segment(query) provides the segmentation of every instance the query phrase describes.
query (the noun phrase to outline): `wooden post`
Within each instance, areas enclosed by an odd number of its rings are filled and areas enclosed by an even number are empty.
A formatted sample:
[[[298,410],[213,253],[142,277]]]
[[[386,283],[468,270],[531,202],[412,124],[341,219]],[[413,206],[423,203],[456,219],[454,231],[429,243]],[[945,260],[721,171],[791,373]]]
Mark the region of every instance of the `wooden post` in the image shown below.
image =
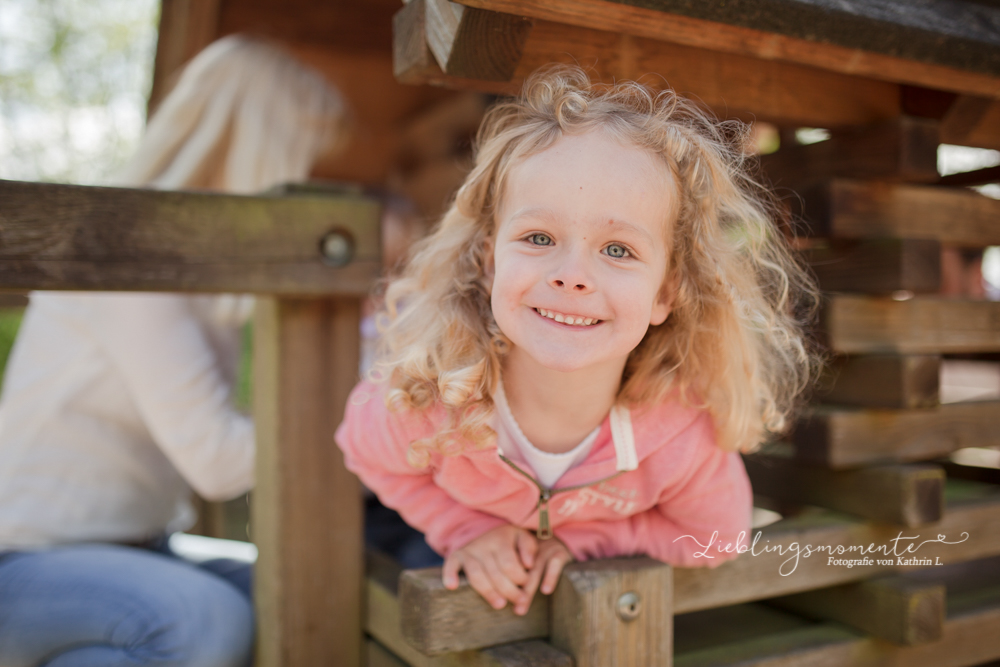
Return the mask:
[[[572,654],[576,667],[669,667],[672,663],[672,608],[673,604],[672,571],[669,565],[647,558],[601,560],[571,564],[566,567],[552,597],[551,640],[553,645]]]
[[[258,622],[257,666],[266,667],[311,667],[316,665],[361,666],[364,577],[361,492],[357,479],[343,467],[342,455],[332,439],[349,392],[358,379],[360,302],[350,298],[308,299],[259,297],[256,314],[254,399],[258,446],[257,479],[253,509],[253,536],[260,553],[254,580]]]

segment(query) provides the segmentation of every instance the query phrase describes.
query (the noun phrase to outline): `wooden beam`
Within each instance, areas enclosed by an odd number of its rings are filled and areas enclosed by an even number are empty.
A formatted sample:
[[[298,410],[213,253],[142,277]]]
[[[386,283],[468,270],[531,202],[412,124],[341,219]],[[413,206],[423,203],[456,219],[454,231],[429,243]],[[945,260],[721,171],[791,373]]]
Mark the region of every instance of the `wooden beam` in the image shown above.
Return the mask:
[[[804,215],[814,236],[856,239],[887,238],[927,239],[967,246],[984,246],[1000,244],[1000,225],[995,224],[1000,214],[1000,202],[968,189],[856,181],[838,179],[804,193]]]
[[[670,566],[648,558],[598,560],[582,563],[573,563],[566,566],[551,600],[552,644],[573,656],[575,667],[672,667],[672,574]]]
[[[476,592],[463,584],[464,595],[457,595],[443,586],[439,567],[431,569],[405,571],[400,578],[399,591],[402,613],[402,631],[408,643],[423,654],[432,656],[450,652],[481,648],[516,640],[548,636],[548,606],[544,595],[536,595],[527,614],[523,616],[515,615],[510,605],[497,612]]]
[[[173,87],[184,65],[219,36],[218,29],[222,0],[162,0],[161,5],[152,85],[148,102],[148,111],[153,112],[163,98]]]
[[[330,438],[342,417],[347,397],[357,380],[360,343],[360,301],[355,299],[290,299],[270,297],[257,299],[254,353],[254,413],[257,436],[257,482],[252,510],[253,538],[260,551],[254,578],[258,622],[256,664],[262,667],[333,664],[352,667],[361,666],[364,573],[361,488],[357,478],[344,467],[341,453]]]
[[[402,634],[400,600],[397,587],[402,570],[399,565],[382,555],[369,553],[367,561],[368,567],[366,617],[366,631],[411,667],[573,667],[572,658],[544,641],[535,640],[519,641],[479,650],[465,650],[431,657],[422,653],[409,644]],[[547,616],[535,617],[535,622],[547,623]],[[478,614],[481,619],[489,619],[489,614]],[[475,595],[479,595],[466,585],[465,589]],[[440,568],[436,575],[440,582]]]
[[[936,182],[939,177],[937,169],[938,123],[933,120],[908,116],[901,116],[875,125],[833,131],[828,140],[806,145],[782,145],[779,151],[761,157],[760,166],[765,176],[776,186],[801,191],[807,187],[834,177],[848,177],[862,179],[879,179],[908,182]]]
[[[933,355],[868,355],[835,358],[826,366],[814,398],[825,403],[859,407],[909,409],[937,407],[940,403],[940,375],[941,357]]]
[[[830,296],[821,315],[823,331],[830,349],[842,354],[926,354],[1000,351],[1000,302],[918,297],[903,301],[881,298],[838,294]]]
[[[840,469],[882,462],[920,461],[942,456],[965,447],[991,447],[1000,445],[1000,432],[997,428],[997,417],[1000,413],[1000,401],[986,401],[943,405],[934,409],[912,410],[841,409],[822,406],[816,408],[796,423],[792,436],[797,458],[803,461]]]
[[[379,255],[379,204],[356,194],[276,196],[245,196],[0,181],[0,287],[34,289],[252,292],[278,294],[335,294],[366,295],[382,270]],[[339,229],[353,240],[353,259],[341,269],[327,264],[321,250],[325,235]]]
[[[525,77],[540,67],[552,63],[576,64],[587,68],[596,80],[606,81],[641,78],[651,87],[662,88],[666,83],[682,94],[693,97],[725,117],[757,118],[782,124],[819,127],[869,124],[898,116],[900,107],[899,87],[894,84],[866,80],[798,65],[755,59],[610,32],[576,27],[546,21],[536,21],[525,43],[519,64],[509,83],[453,77],[435,67],[422,70],[414,63],[397,63],[396,68],[408,71],[407,82],[432,84],[504,94],[517,94]],[[421,25],[412,2],[399,13],[409,18],[410,26],[396,31],[410,43]],[[413,51],[400,48],[396,53]]]
[[[900,576],[892,576],[770,599],[770,604],[813,618],[838,622],[889,642],[900,645],[916,645],[938,640],[942,637],[945,620],[945,585],[916,581]]]
[[[970,95],[961,95],[949,109],[942,120],[940,137],[942,143],[963,145],[994,149],[1000,149],[1000,102],[995,98]]]
[[[951,174],[940,178],[937,184],[948,186],[973,186],[994,183],[1000,183],[1000,165],[975,170]]]
[[[815,275],[824,291],[841,291],[880,295],[889,295],[898,291],[921,293],[939,291],[941,286],[941,248],[937,241],[917,239],[871,239],[860,241],[836,241],[821,242],[803,251],[803,258]]]
[[[466,7],[448,0],[425,0],[427,40],[430,48],[443,72],[449,75],[489,81],[505,82],[510,80],[518,66],[526,40],[534,23],[532,19],[493,11]]]
[[[939,466],[927,464],[895,464],[874,466],[855,470],[837,471],[792,460],[790,452],[776,456],[760,454],[744,456],[744,461],[755,493],[787,503],[815,505],[852,514],[862,518],[910,527],[920,526],[940,520],[944,507],[943,492],[945,473]]]
[[[783,520],[752,532],[741,545],[747,549],[740,557],[713,568],[673,568],[673,614],[680,614],[732,605],[867,579],[879,573],[913,570],[908,559],[940,559],[940,563],[957,563],[1000,554],[1000,533],[994,529],[1000,510],[1000,493],[987,485],[974,485],[966,490],[963,498],[950,500],[941,521],[925,530],[905,530],[880,522],[862,521],[826,510],[814,509],[794,518]],[[453,603],[463,607],[477,617],[463,620],[465,624],[487,626],[497,617],[503,623],[502,613],[485,606],[477,608],[463,601],[479,596],[467,583],[447,593]],[[888,564],[849,567],[829,564],[829,559],[860,559],[865,557],[858,550],[870,546],[870,558],[892,561]],[[548,613],[523,629],[525,637],[536,637],[546,633]],[[440,569],[408,572],[428,580],[440,577]],[[535,603],[551,608],[551,599],[539,595]],[[831,555],[828,550],[840,545],[846,550],[842,555]],[[944,535],[947,544],[936,542],[938,535]],[[437,631],[448,633],[446,628],[436,627]]]
[[[526,0],[461,0],[465,5],[587,28],[620,32],[681,45],[757,59],[792,63],[855,76],[991,97],[1000,99],[1000,85],[996,76],[927,62],[926,57],[908,58],[840,45],[829,39],[806,39],[777,33],[775,22],[750,28],[684,14],[701,11],[725,13],[735,7],[727,4],[644,1],[614,2],[607,0],[549,0],[545,2]],[[824,18],[806,23],[810,36],[832,24]]]

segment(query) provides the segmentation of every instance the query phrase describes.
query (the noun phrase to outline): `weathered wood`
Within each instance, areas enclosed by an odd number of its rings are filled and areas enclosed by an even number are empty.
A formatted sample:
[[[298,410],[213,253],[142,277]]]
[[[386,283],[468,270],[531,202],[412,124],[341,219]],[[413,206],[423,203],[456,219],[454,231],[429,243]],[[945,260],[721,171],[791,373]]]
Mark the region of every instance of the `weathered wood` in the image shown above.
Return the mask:
[[[365,663],[367,667],[409,667],[408,665],[376,641],[368,638],[365,645]]]
[[[901,558],[939,559],[943,563],[956,563],[1000,554],[1000,533],[994,529],[1000,510],[1000,491],[988,485],[965,487],[964,498],[953,491],[941,521],[922,530],[905,530],[880,522],[866,522],[826,510],[814,509],[794,518],[785,519],[753,532],[740,544],[748,550],[738,558],[714,568],[673,568],[674,582],[673,605],[675,614],[694,612],[867,579],[878,573],[913,569],[911,565],[901,564],[892,550],[895,545]],[[893,560],[893,565],[847,566],[828,565],[829,549],[840,545],[855,549],[833,557],[840,559],[862,559],[859,548],[870,545],[889,554],[870,553],[870,557]],[[464,582],[460,589],[447,593],[474,616],[463,622],[486,627],[501,613],[486,607],[477,608],[459,599],[479,595]],[[523,638],[545,635],[548,627],[547,615],[534,621],[535,626],[523,628]],[[959,544],[919,544],[923,541],[936,539],[943,534],[946,541]],[[419,577],[440,577],[440,571],[420,571]],[[551,601],[543,597],[538,602],[548,608]],[[911,544],[917,550],[907,552]],[[369,624],[374,621],[369,610]]]
[[[1000,149],[1000,103],[994,98],[987,98],[969,95],[961,95],[942,118],[940,139],[942,143],[964,145],[995,149]]]
[[[523,616],[514,615],[511,605],[500,611],[495,610],[469,586],[463,586],[461,595],[444,588],[439,568],[405,571],[400,579],[399,597],[402,616],[402,631],[409,644],[425,655],[438,655],[443,653],[491,646],[500,643],[549,635],[547,599],[542,594],[536,595],[527,614]]]
[[[572,658],[543,641],[535,640],[522,641],[495,646],[481,650],[467,650],[430,657],[413,648],[403,637],[400,618],[400,604],[397,588],[401,568],[385,556],[370,553],[367,559],[368,571],[366,617],[365,630],[382,644],[412,667],[573,667]],[[535,619],[547,623],[547,616]],[[475,594],[469,587],[465,586],[467,590]]]
[[[836,469],[841,469],[880,462],[918,461],[946,455],[963,447],[987,447],[1000,445],[1000,432],[997,428],[997,417],[1000,413],[1000,401],[986,401],[943,405],[937,408],[913,410],[843,409],[821,406],[814,409],[796,423],[792,436],[797,458]]]
[[[293,294],[337,294],[366,295],[382,269],[379,258],[379,204],[358,195],[245,196],[0,181],[0,283],[4,288],[119,290],[215,291]],[[320,250],[323,236],[333,230],[344,230],[354,241],[354,260],[342,269],[326,265]]]
[[[900,301],[890,299],[837,294],[827,300],[821,316],[822,324],[827,343],[834,352],[849,354],[885,353],[920,354],[981,352],[1000,351],[1000,302],[921,297]]]
[[[1000,554],[1000,533],[995,528],[1000,511],[1000,491],[985,484],[963,488],[964,495],[946,491],[946,512],[939,523],[920,529],[904,529],[877,522],[863,522],[824,510],[815,510],[767,526],[754,532],[747,539],[748,552],[713,569],[697,568],[674,568],[674,613],[678,614],[773,597],[867,579],[876,574],[897,570],[904,571],[936,563],[957,563]],[[863,547],[872,547],[867,554],[876,564],[852,566],[830,564],[830,560],[860,560],[866,557]],[[892,560],[892,565],[879,565],[879,559]],[[953,544],[935,543],[939,536]],[[845,549],[841,554],[836,551],[839,545]]]
[[[1000,244],[1000,225],[995,224],[1000,214],[1000,202],[968,189],[856,181],[836,179],[827,184],[804,193],[804,214],[813,235],[840,238],[894,238],[929,239],[961,245],[983,246]]]
[[[838,622],[884,640],[901,645],[916,645],[938,640],[942,637],[945,618],[945,585],[915,581],[902,576],[890,576],[771,599],[769,603],[812,618]]]
[[[600,560],[566,565],[551,601],[552,644],[573,655],[575,667],[670,667],[672,655],[672,574],[670,566],[648,558]]]
[[[861,241],[844,241],[832,240],[821,242],[803,252],[804,259],[816,276],[823,290],[857,292],[866,294],[887,295],[901,290],[918,293],[939,291],[941,284],[941,250],[938,241],[910,239],[873,239]]]
[[[826,367],[816,390],[815,398],[825,403],[861,407],[908,409],[937,407],[940,403],[940,387],[941,357],[933,355],[864,355],[866,356],[836,357]]]
[[[929,464],[883,465],[845,471],[837,471],[792,460],[790,451],[774,455],[757,454],[745,456],[744,460],[755,493],[788,503],[816,505],[870,519],[908,527],[916,527],[940,520],[944,507],[943,491],[945,474],[941,467]]]
[[[426,0],[411,0],[393,15],[393,70],[395,78],[402,83],[420,83],[434,65],[433,56],[427,43],[426,8]]]
[[[898,116],[900,106],[898,85],[861,79],[792,64],[761,60],[615,33],[576,27],[545,21],[537,21],[524,46],[520,62],[510,82],[506,83],[451,77],[435,67],[419,73],[417,67],[397,64],[411,73],[406,81],[505,94],[518,93],[524,78],[541,66],[552,63],[579,64],[589,69],[593,78],[607,82],[644,77],[644,82],[655,88],[663,87],[665,82],[681,93],[694,97],[723,116],[753,118],[789,125],[828,127],[868,124]],[[397,34],[409,35],[420,27],[412,23],[410,28]],[[405,9],[408,16],[413,17],[416,12],[408,5]]]
[[[430,48],[443,72],[449,75],[489,81],[505,82],[510,80],[518,66],[525,43],[533,25],[533,19],[493,11],[466,7],[448,0],[425,0],[427,40]]]
[[[901,116],[895,119],[869,126],[834,130],[828,140],[806,145],[782,145],[779,151],[761,157],[760,165],[763,173],[774,185],[800,191],[811,185],[837,176],[864,179],[880,179],[908,182],[935,182],[940,178],[937,169],[938,123],[930,119]]]
[[[364,578],[361,489],[357,478],[344,467],[341,453],[331,439],[358,374],[360,302],[352,299],[290,299],[258,298],[255,324],[254,411],[257,436],[257,482],[252,510],[253,538],[260,552],[255,571],[255,593],[258,622],[257,664],[263,667],[333,664],[349,667],[361,665],[363,593]]]
[[[766,60],[776,60],[810,66],[856,76],[1000,98],[1000,87],[995,76],[928,62],[926,50],[914,59],[899,56],[901,52],[879,53],[883,48],[858,48],[819,35],[836,25],[828,19],[830,11],[843,17],[856,9],[834,4],[819,12],[821,18],[803,22],[801,27],[809,32],[798,36],[784,32],[778,27],[785,22],[759,12],[759,5],[736,5],[729,3],[662,2],[655,0],[612,2],[605,0],[549,0],[542,2],[527,0],[462,0],[462,4],[587,28],[616,31],[683,45]],[[735,18],[740,14],[758,17],[757,26],[741,24]],[[871,43],[884,47],[882,32],[878,31]],[[785,12],[790,3],[773,2],[770,7],[781,7],[779,14]],[[713,14],[706,21],[703,12]],[[809,3],[793,3],[803,7]]]

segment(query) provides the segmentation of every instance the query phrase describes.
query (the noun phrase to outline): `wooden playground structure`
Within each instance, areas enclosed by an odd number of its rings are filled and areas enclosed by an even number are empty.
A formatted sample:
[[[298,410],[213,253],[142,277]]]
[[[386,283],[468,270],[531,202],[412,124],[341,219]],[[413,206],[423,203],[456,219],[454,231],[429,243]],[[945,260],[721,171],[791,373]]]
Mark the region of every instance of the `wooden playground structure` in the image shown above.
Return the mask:
[[[679,569],[642,558],[572,564],[552,597],[538,597],[526,617],[491,609],[469,586],[447,592],[436,570],[401,572],[395,564],[363,551],[360,483],[344,469],[332,436],[358,372],[361,302],[380,273],[379,204],[350,187],[324,192],[300,188],[253,197],[0,182],[0,286],[9,289],[216,291],[256,293],[254,405],[259,450],[251,527],[257,547],[258,666],[282,666],[736,666],[962,667],[1000,661],[1000,470],[948,459],[958,449],[1000,447],[1000,400],[940,403],[941,356],[1000,354],[1000,302],[940,297],[942,248],[1000,246],[1000,203],[964,186],[1000,182],[1000,167],[941,178],[935,157],[940,143],[1000,149],[1000,10],[987,3],[946,0],[913,8],[903,1],[761,0],[757,2],[693,3],[677,0],[299,0],[163,0],[152,107],[188,58],[218,37],[240,31],[270,36],[328,75],[354,107],[357,129],[345,155],[319,166],[316,175],[341,182],[386,185],[413,198],[422,214],[435,215],[461,178],[469,140],[490,95],[514,93],[527,73],[548,62],[579,63],[603,80],[636,78],[692,96],[723,116],[768,122],[780,130],[781,148],[760,160],[767,178],[792,197],[794,213],[807,223],[805,255],[827,293],[819,333],[831,352],[831,375],[788,439],[745,459],[760,503],[786,516],[746,537],[750,552],[715,569]],[[837,565],[866,555],[823,551],[836,546],[895,546],[894,553],[869,553],[872,565]],[[795,141],[795,128],[828,128],[830,139],[806,146]]]

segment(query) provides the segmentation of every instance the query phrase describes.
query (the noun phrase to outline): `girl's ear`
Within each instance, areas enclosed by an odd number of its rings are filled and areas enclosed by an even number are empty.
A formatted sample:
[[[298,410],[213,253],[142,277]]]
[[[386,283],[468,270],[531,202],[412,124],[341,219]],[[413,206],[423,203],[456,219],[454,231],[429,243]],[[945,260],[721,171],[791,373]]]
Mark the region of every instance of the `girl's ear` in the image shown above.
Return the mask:
[[[650,322],[652,326],[660,325],[666,320],[672,310],[679,285],[679,281],[676,274],[671,274],[664,283],[653,305]]]

